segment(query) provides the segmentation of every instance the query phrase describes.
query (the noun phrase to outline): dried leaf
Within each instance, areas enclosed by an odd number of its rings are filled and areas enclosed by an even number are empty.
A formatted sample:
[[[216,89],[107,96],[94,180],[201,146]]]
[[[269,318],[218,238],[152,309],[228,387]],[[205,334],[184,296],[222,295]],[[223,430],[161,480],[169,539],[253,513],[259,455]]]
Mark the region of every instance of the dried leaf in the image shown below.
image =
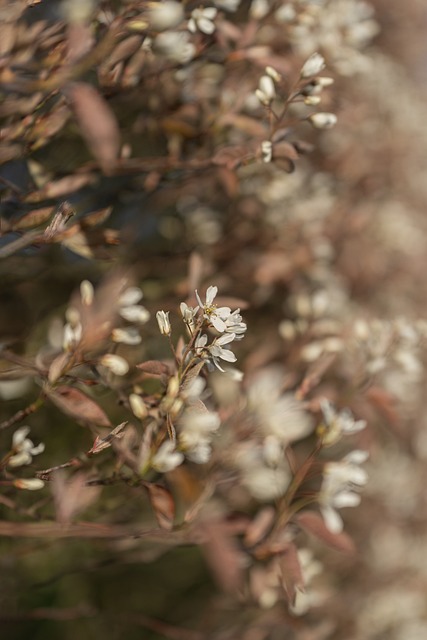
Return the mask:
[[[202,547],[207,561],[218,584],[227,592],[236,592],[242,584],[242,566],[239,549],[226,523],[219,520],[209,519],[199,526],[202,534]]]
[[[111,427],[111,422],[102,408],[91,398],[86,395],[81,391],[72,387],[66,386],[61,386],[52,391],[46,391],[50,400],[64,413],[84,424],[93,424],[106,427]]]
[[[306,511],[300,513],[295,516],[295,520],[300,527],[320,540],[330,547],[338,551],[351,554],[355,552],[355,546],[353,541],[348,534],[344,532],[337,534],[331,533],[327,528],[320,514],[310,511]]]
[[[274,521],[275,517],[275,511],[273,507],[267,506],[260,510],[256,515],[253,520],[248,526],[244,540],[245,545],[249,547],[255,546],[258,543],[266,536]]]
[[[33,210],[26,214],[11,226],[15,230],[21,230],[33,227],[36,227],[45,223],[50,219],[55,209],[52,205],[48,207],[44,207],[39,209]]]
[[[153,360],[149,360],[151,361],[146,361],[135,366],[145,373],[158,377],[165,376],[170,376],[170,370],[168,366],[164,363],[159,361]]]
[[[83,136],[89,148],[100,164],[105,173],[109,173],[114,168],[120,149],[120,131],[114,114],[108,104],[98,91],[89,84],[78,82],[68,86],[66,92],[80,127]]]
[[[150,501],[158,523],[160,527],[169,531],[173,529],[173,524],[175,512],[175,506],[173,498],[169,490],[159,484],[149,483],[145,483],[146,490],[148,490]]]

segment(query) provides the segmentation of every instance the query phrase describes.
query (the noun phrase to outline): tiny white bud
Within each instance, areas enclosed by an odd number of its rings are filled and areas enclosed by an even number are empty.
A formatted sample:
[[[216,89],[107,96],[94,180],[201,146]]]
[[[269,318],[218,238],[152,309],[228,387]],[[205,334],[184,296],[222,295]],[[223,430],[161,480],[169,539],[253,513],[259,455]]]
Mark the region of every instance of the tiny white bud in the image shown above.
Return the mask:
[[[158,324],[160,332],[163,335],[169,336],[171,333],[171,327],[169,319],[169,312],[159,311],[156,313],[156,317]]]
[[[142,397],[136,393],[132,393],[129,397],[129,403],[132,411],[136,417],[142,420],[148,415],[147,407]]]
[[[13,483],[16,488],[27,490],[38,490],[44,488],[44,481],[38,478],[31,478],[29,479],[15,479]]]
[[[318,53],[313,53],[307,60],[304,64],[301,70],[301,78],[308,78],[318,74],[325,66],[325,61],[322,55]]]
[[[129,370],[129,365],[127,361],[122,357],[115,354],[106,354],[100,358],[99,363],[116,375],[121,376],[126,375]]]
[[[309,106],[315,106],[321,103],[321,97],[319,96],[313,95],[309,95],[311,96],[306,96],[304,99],[304,104],[308,105]]]
[[[265,96],[265,97],[271,101],[273,100],[276,94],[275,87],[273,80],[270,76],[264,75],[260,78],[259,85],[259,89]]]
[[[282,76],[277,72],[277,70],[270,66],[265,67],[265,73],[272,78],[274,82],[279,82],[282,80]]]
[[[268,140],[266,140],[261,143],[262,158],[264,163],[270,163],[272,159],[272,153],[273,149],[272,142]]]
[[[335,114],[322,112],[310,115],[308,119],[315,128],[320,129],[329,129],[335,126],[337,122],[337,118]]]
[[[80,285],[80,293],[82,302],[84,306],[89,306],[93,303],[94,295],[94,290],[93,286],[89,280],[83,280]]]

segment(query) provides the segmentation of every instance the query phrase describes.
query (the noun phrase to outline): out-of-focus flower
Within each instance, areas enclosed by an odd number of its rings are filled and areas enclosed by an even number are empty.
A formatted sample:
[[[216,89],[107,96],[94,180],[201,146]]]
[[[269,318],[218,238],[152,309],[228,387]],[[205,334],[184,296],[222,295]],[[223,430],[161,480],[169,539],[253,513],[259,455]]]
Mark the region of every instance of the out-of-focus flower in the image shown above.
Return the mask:
[[[106,368],[116,375],[123,376],[127,374],[129,370],[129,365],[127,361],[122,357],[115,354],[105,354],[100,358],[99,363]]]
[[[195,33],[197,30],[205,34],[210,35],[215,32],[215,27],[214,20],[217,14],[217,9],[214,7],[207,7],[205,8],[197,8],[192,11],[190,19],[188,23],[188,28],[190,32]]]
[[[44,443],[40,443],[39,445],[35,446],[31,439],[27,438],[31,428],[27,426],[23,426],[14,433],[12,440],[12,451],[13,455],[8,459],[8,465],[12,467],[17,467],[30,464],[33,456],[41,454],[45,449]]]
[[[171,325],[169,319],[169,312],[159,311],[156,314],[156,318],[158,323],[159,329],[162,335],[170,336],[171,332]]]
[[[351,411],[347,409],[337,412],[332,405],[327,399],[321,399],[320,404],[324,421],[317,429],[317,433],[322,440],[322,445],[329,446],[339,441],[343,435],[350,435],[359,432],[365,428],[367,424],[365,420],[354,420]]]
[[[329,129],[334,127],[337,122],[337,118],[335,114],[324,112],[321,112],[310,115],[308,119],[314,128],[321,129]]]
[[[291,480],[291,474],[289,466],[284,456],[271,455],[271,449],[261,444],[258,444],[252,441],[240,444],[233,455],[233,460],[240,472],[242,484],[254,498],[262,502],[268,502],[283,496],[288,487]]]
[[[324,475],[319,497],[319,503],[321,512],[327,528],[333,533],[340,533],[343,529],[343,521],[340,515],[337,510],[344,507],[358,506],[361,500],[360,495],[356,491],[364,486],[367,481],[367,473],[359,466],[367,460],[368,454],[366,451],[354,450],[338,462],[330,462],[325,465],[324,470]]]
[[[153,457],[151,461],[151,466],[156,470],[162,473],[165,473],[171,471],[180,465],[184,460],[184,456],[182,453],[175,450],[175,443],[169,440],[164,442]]]
[[[220,420],[219,415],[215,412],[205,411],[201,411],[196,408],[189,406],[184,412],[180,418],[178,424],[178,437],[180,445],[189,459],[198,464],[204,464],[210,459],[211,453],[211,442],[214,435],[218,430],[220,426]]]
[[[67,322],[64,326],[63,333],[62,344],[64,351],[72,351],[78,344],[82,337],[82,325],[80,319],[80,314],[78,310],[73,307],[69,307],[66,311],[66,318]]]
[[[248,389],[248,407],[265,436],[274,435],[281,443],[285,445],[305,437],[313,431],[313,423],[311,417],[304,409],[301,403],[290,393],[281,393],[282,374],[277,368],[269,368],[260,373],[250,385]]]
[[[183,19],[184,13],[182,5],[178,2],[171,0],[164,0],[161,2],[151,2],[149,10],[149,22],[151,28],[157,31],[162,31],[173,28],[179,25]]]
[[[301,70],[301,78],[309,78],[318,74],[325,66],[325,61],[322,55],[318,53],[313,53],[307,60],[304,64]]]
[[[119,298],[119,313],[122,318],[132,323],[144,324],[149,320],[150,316],[149,312],[143,306],[138,304],[143,296],[143,292],[137,287],[128,287]]]
[[[155,38],[153,47],[158,53],[162,54],[169,59],[180,64],[185,64],[192,60],[196,52],[196,46],[190,41],[190,37],[187,32],[175,31],[166,31],[168,32],[161,33]]]
[[[136,345],[140,344],[142,340],[141,336],[138,331],[135,327],[127,327],[125,328],[114,328],[111,334],[111,337],[114,342],[119,343],[130,345]]]

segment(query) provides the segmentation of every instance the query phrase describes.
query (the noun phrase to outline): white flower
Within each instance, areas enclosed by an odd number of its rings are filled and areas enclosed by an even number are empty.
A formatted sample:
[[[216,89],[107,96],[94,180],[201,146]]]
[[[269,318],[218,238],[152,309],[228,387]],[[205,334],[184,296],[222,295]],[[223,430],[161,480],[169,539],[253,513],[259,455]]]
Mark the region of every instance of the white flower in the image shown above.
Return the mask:
[[[304,64],[301,71],[301,78],[309,78],[318,74],[325,66],[325,61],[323,56],[318,53],[313,53],[307,60]]]
[[[184,322],[188,327],[191,333],[193,330],[195,325],[194,320],[196,314],[197,314],[199,307],[194,308],[190,307],[183,301],[180,305],[180,309]]]
[[[197,291],[195,293],[199,305],[203,310],[204,316],[213,326],[218,332],[223,333],[227,327],[226,321],[231,314],[231,309],[228,307],[222,307],[218,308],[213,302],[218,292],[218,288],[215,286],[211,286],[207,289],[205,302],[203,303]]]
[[[186,457],[198,464],[202,464],[207,462],[211,455],[211,443],[213,436],[218,430],[220,426],[220,420],[219,416],[216,412],[200,411],[190,406],[185,410],[178,423],[178,436],[180,444],[185,452]]]
[[[112,332],[111,337],[114,342],[119,343],[130,345],[137,345],[141,343],[142,339],[138,331],[135,327],[128,327],[124,328],[114,328]]]
[[[192,60],[196,51],[196,47],[190,41],[188,32],[167,31],[158,35],[155,39],[154,44],[155,50],[164,55],[171,60],[180,64],[185,64]]]
[[[358,506],[361,500],[360,496],[355,490],[362,488],[366,483],[368,478],[366,472],[358,466],[368,459],[368,453],[360,450],[356,450],[345,456],[341,462],[331,462],[326,464],[324,470],[324,475],[319,497],[320,509],[327,528],[333,533],[340,533],[343,529],[343,521],[337,510],[344,507]]]
[[[214,7],[208,7],[204,8],[199,8],[192,10],[191,17],[188,23],[188,28],[190,32],[194,33],[198,30],[203,33],[209,35],[213,34],[215,30],[214,20],[217,14],[217,9]]]
[[[74,349],[78,344],[82,337],[82,325],[79,323],[73,326],[69,322],[64,325],[63,333],[62,346],[65,351],[70,351]]]
[[[235,334],[231,333],[229,334],[225,334],[217,339],[208,347],[213,363],[220,371],[224,372],[217,359],[221,359],[228,362],[235,362],[237,359],[235,355],[231,350],[222,348],[224,345],[232,342],[235,338]]]
[[[116,375],[123,376],[127,374],[129,370],[129,365],[127,361],[122,357],[115,354],[106,354],[100,358],[99,363],[106,368]]]
[[[13,455],[8,459],[8,465],[12,467],[16,467],[30,464],[32,461],[32,457],[41,453],[45,450],[45,445],[41,443],[35,447],[34,443],[27,436],[30,431],[30,427],[23,426],[14,433],[12,440],[12,451]]]
[[[320,129],[329,129],[335,126],[337,122],[337,118],[335,114],[323,112],[319,112],[311,115],[307,118],[315,128]]]
[[[340,440],[343,435],[350,435],[359,432],[365,428],[367,424],[365,420],[354,420],[351,411],[347,409],[337,412],[329,401],[325,398],[320,401],[320,404],[324,420],[324,425],[320,425],[317,432],[322,439],[322,444],[328,446],[334,444]]]
[[[271,457],[271,452],[268,445],[257,445],[251,442],[241,444],[233,456],[235,462],[240,471],[242,483],[253,497],[262,502],[268,502],[285,494],[291,480],[291,475],[288,463],[283,455],[280,458],[276,456]]]
[[[285,445],[305,437],[313,431],[313,425],[311,417],[304,409],[301,403],[290,393],[281,393],[281,387],[283,380],[283,372],[279,369],[271,367],[258,375],[248,388],[248,404],[265,436],[273,436]]]
[[[153,457],[151,461],[151,466],[156,470],[162,473],[168,472],[176,468],[183,462],[184,458],[183,454],[175,450],[175,443],[170,440],[164,442]]]
[[[156,313],[156,317],[158,324],[160,332],[163,335],[169,336],[171,333],[171,325],[169,319],[169,312],[159,311]]]
[[[143,292],[137,287],[128,287],[119,298],[119,313],[122,318],[132,323],[144,324],[149,320],[150,314],[143,306],[138,304],[143,296]]]
[[[263,75],[260,79],[258,89],[254,92],[260,102],[265,106],[269,106],[276,96],[276,92],[274,82],[270,75]]]

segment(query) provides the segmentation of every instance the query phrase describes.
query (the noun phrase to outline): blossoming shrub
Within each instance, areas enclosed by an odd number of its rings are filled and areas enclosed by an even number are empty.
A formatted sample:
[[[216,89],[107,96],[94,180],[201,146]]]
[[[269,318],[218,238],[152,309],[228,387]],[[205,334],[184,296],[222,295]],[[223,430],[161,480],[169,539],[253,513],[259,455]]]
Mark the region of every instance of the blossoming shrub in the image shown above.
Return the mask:
[[[114,621],[111,638],[143,626],[150,637],[262,639],[284,637],[349,637],[348,620],[341,611],[339,582],[349,567],[347,583],[363,591],[353,553],[369,534],[346,507],[359,507],[368,479],[369,454],[378,455],[379,425],[391,427],[396,442],[412,443],[401,434],[401,417],[419,408],[426,324],[394,314],[392,296],[377,299],[378,283],[393,290],[399,265],[406,265],[407,237],[419,256],[423,247],[398,205],[409,193],[394,197],[385,190],[375,153],[387,156],[387,134],[365,159],[378,111],[365,106],[377,101],[395,117],[394,128],[402,137],[406,126],[385,100],[397,72],[385,58],[367,47],[381,29],[372,5],[358,0],[155,2],[64,2],[55,7],[39,1],[0,6],[2,43],[1,256],[3,276],[1,338],[1,536],[7,539],[4,556],[24,548],[25,540],[50,538],[83,576],[77,607],[53,590],[25,605],[13,587],[14,621],[24,618],[80,621],[86,617]],[[46,589],[60,579],[61,564],[48,550],[42,559],[12,567]],[[120,568],[126,587],[89,577],[110,563]],[[367,251],[372,236],[382,241],[385,251]],[[83,547],[95,556],[86,567],[79,554]],[[386,234],[383,218],[390,216],[397,233]],[[361,618],[361,638],[367,639],[369,624]],[[122,567],[140,566],[137,580]],[[170,588],[172,596],[164,601],[156,593]],[[373,81],[389,89],[376,95]],[[90,626],[76,630],[89,638]]]

